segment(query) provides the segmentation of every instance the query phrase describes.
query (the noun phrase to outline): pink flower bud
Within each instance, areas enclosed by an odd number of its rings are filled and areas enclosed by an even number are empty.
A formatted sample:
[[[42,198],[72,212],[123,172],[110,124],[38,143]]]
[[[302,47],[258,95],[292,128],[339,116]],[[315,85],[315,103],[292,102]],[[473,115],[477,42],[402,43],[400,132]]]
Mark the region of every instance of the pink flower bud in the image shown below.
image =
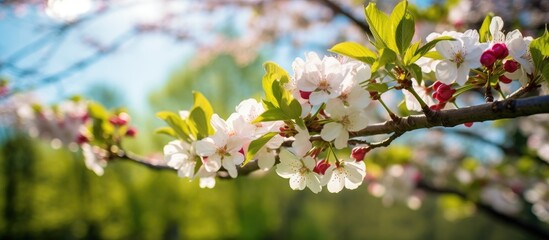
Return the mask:
[[[433,90],[437,91],[435,90],[437,90],[440,85],[441,87],[441,84],[444,84],[439,81],[436,81],[433,85]]]
[[[79,145],[81,145],[85,143],[88,143],[89,141],[88,137],[86,137],[86,136],[82,134],[78,134],[77,138],[76,139],[76,143]]]
[[[456,90],[451,88],[451,86],[437,81],[434,85],[435,92],[433,94],[433,98],[437,99],[439,102],[444,103],[450,100],[455,92],[456,92]]]
[[[508,49],[504,43],[497,43],[493,45],[491,50],[492,50],[497,59],[503,59],[509,55],[509,53]]]
[[[300,94],[300,96],[304,99],[308,100],[312,92],[308,92],[299,90]]]
[[[356,147],[352,149],[351,158],[355,159],[357,161],[361,161],[364,159],[366,152],[367,154],[370,150],[370,148],[366,147]]]
[[[126,125],[129,121],[130,120],[130,116],[126,113],[123,112],[110,118],[109,121],[112,124],[116,126],[122,126]]]
[[[508,84],[512,82],[513,81],[504,75],[502,75],[499,77],[499,81],[505,84]]]
[[[435,111],[439,111],[443,109],[445,107],[446,103],[447,102],[439,102],[441,103],[430,106],[430,109]]]
[[[130,127],[126,132],[126,134],[124,135],[131,137],[135,137],[137,133],[137,129],[134,127]]]
[[[512,73],[516,71],[519,67],[519,63],[514,60],[507,60],[504,64],[503,69],[504,67],[504,70],[510,73]]]
[[[494,63],[497,59],[496,55],[495,55],[494,51],[490,50],[488,50],[482,53],[480,60],[481,64],[486,67],[491,68]]]
[[[316,174],[324,175],[326,171],[330,166],[330,164],[325,160],[319,160],[313,170],[313,172],[318,173]]]

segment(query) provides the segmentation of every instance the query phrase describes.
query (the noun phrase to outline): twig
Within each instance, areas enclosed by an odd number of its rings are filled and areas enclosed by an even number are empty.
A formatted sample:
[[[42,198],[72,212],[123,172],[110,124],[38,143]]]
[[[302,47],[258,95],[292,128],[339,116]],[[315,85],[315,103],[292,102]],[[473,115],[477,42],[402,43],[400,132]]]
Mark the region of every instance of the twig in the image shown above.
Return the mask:
[[[356,133],[356,136],[369,136],[382,134],[386,134],[394,132],[405,132],[419,129],[436,127],[438,126],[451,127],[470,122],[480,122],[500,119],[513,118],[532,115],[542,113],[549,113],[549,95],[547,96],[540,96],[514,100],[512,99],[457,109],[444,110],[435,112],[432,118],[428,118],[424,115],[414,115],[402,118],[397,122],[391,120],[383,123],[373,124]]]
[[[363,21],[361,21],[354,16],[349,12],[343,9],[342,7],[335,3],[330,0],[317,0],[333,11],[334,13],[343,15],[347,18],[357,26],[365,33],[368,35],[372,35],[368,25]]]

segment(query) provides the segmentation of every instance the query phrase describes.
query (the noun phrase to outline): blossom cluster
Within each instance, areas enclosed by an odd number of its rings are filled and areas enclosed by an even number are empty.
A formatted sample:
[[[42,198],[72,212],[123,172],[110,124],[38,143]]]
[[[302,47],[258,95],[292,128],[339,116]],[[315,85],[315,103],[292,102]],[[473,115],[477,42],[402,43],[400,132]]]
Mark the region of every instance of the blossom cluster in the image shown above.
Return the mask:
[[[361,159],[350,158],[346,160],[335,159],[331,161],[324,158],[319,158],[319,153],[326,151],[326,146],[313,146],[309,129],[282,121],[254,122],[265,110],[264,106],[253,98],[240,103],[226,121],[216,114],[212,115],[210,123],[216,133],[203,139],[194,139],[189,142],[182,140],[174,140],[164,147],[165,158],[169,166],[178,170],[179,176],[192,179],[200,178],[201,186],[212,187],[218,171],[222,168],[233,178],[238,176],[237,165],[242,165],[251,142],[268,133],[277,133],[254,156],[260,169],[271,169],[276,161],[277,151],[284,141],[293,140],[291,151],[281,150],[276,170],[281,177],[289,178],[291,188],[301,190],[308,186],[315,193],[320,191],[323,185],[327,185],[329,192],[340,192],[343,187],[354,189],[361,184],[366,173],[364,164]],[[309,53],[304,60],[299,58],[293,63],[294,77],[284,87],[300,102],[303,118],[307,117],[317,123],[326,122],[319,134],[324,142],[332,142],[336,149],[346,148],[350,133],[366,127],[367,121],[364,111],[369,102],[369,93],[357,85],[371,77],[370,67],[358,61],[328,57],[320,58],[316,53]],[[182,119],[188,118],[189,112],[183,111],[179,113]],[[202,184],[204,180],[211,184]]]

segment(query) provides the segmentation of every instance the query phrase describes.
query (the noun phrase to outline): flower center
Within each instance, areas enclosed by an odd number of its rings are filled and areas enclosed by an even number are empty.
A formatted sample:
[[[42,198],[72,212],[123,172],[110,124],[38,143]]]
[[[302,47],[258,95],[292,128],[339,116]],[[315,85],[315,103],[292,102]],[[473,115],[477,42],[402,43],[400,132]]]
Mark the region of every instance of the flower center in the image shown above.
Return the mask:
[[[454,61],[457,65],[458,67],[463,63],[465,59],[465,55],[462,51],[458,51],[454,56]]]
[[[317,90],[324,91],[328,92],[329,94],[328,88],[329,90],[329,84],[327,80],[323,78],[319,83],[318,86]]]
[[[308,172],[308,168],[307,168],[304,166],[299,169],[299,173],[302,175]]]
[[[344,115],[340,121],[341,124],[345,127],[347,127],[351,123],[348,115],[345,115],[345,117]]]

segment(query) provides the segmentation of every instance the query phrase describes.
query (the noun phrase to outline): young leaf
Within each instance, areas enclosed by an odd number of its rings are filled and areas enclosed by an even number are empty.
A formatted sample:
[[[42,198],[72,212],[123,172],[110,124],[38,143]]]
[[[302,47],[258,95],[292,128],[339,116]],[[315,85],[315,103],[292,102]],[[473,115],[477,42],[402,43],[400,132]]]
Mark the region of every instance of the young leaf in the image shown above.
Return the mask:
[[[381,11],[376,7],[376,3],[370,2],[366,8],[365,7],[365,12],[366,20],[373,35],[375,40],[374,45],[377,49],[381,49],[386,47],[390,47],[385,41],[385,39],[394,39],[394,37],[389,38],[386,36],[391,35],[387,33],[392,31],[389,27],[389,18],[386,14]]]
[[[423,73],[421,69],[421,67],[416,64],[413,64],[409,65],[409,69],[412,71],[410,71],[414,78],[417,80],[418,84],[421,84],[423,75]]]
[[[485,18],[480,29],[479,30],[479,39],[481,43],[489,41],[491,37],[489,30],[490,25],[493,17],[493,14],[488,14]]]
[[[197,140],[199,140],[204,138],[210,135],[210,128],[211,130],[211,134],[213,134],[213,127],[211,127],[210,123],[210,119],[207,118],[205,113],[203,109],[200,107],[196,107],[198,108],[195,108],[190,112],[189,117],[187,121],[189,128],[194,135],[195,135]]]
[[[281,93],[280,89],[285,83],[289,82],[289,76],[287,72],[275,63],[271,62],[265,62],[264,66],[266,73],[263,78],[262,82],[263,88],[265,95],[266,100],[276,107],[279,107],[279,101],[281,98]],[[277,97],[273,91],[277,91]]]
[[[402,56],[410,44],[414,34],[415,30],[415,23],[411,15],[407,11],[407,1],[401,1],[394,9],[390,17],[390,21],[392,27],[390,31],[391,33],[395,32],[396,34],[394,40],[397,49],[392,49],[393,51],[398,52]]]
[[[173,129],[169,127],[159,127],[161,128],[157,128],[155,131],[156,134],[162,134],[167,135],[172,137],[177,138],[177,134],[175,133],[174,129]]]
[[[366,86],[366,90],[374,92],[383,93],[387,91],[388,89],[388,85],[385,83],[371,83]]]
[[[384,66],[388,63],[394,62],[396,60],[396,56],[395,52],[388,48],[382,48],[380,52],[380,58],[372,65],[372,69],[370,70],[373,72],[377,71],[378,69]]]
[[[269,109],[265,111],[252,122],[253,123],[264,122],[271,121],[284,120],[288,120],[292,119],[291,117],[286,115],[280,108],[272,108],[274,109]]]
[[[257,139],[252,141],[249,146],[247,151],[245,160],[243,164],[244,165],[246,165],[249,161],[253,159],[259,150],[269,142],[272,138],[278,134],[277,132],[270,132],[265,134]]]
[[[425,45],[418,49],[414,55],[414,58],[410,61],[413,62],[428,53],[436,44],[437,43],[441,41],[445,41],[447,40],[452,41],[456,40],[454,38],[447,36],[441,36],[437,38],[436,38],[429,42],[425,44]]]
[[[191,110],[191,116],[193,111],[193,110],[200,107],[204,115],[204,118],[207,120],[206,124],[206,128],[204,134],[209,135],[213,135],[214,131],[213,127],[209,124],[209,120],[213,114],[214,113],[213,108],[210,103],[204,95],[199,92],[193,92],[194,102],[194,104]]]
[[[375,53],[369,49],[362,45],[354,42],[342,42],[344,43],[339,43],[332,47],[329,51],[336,53],[355,59],[366,63],[371,64],[374,62],[377,57]]]
[[[531,42],[529,47],[533,62],[534,62],[534,67],[540,71],[542,70],[544,64],[544,59],[549,59],[549,34],[547,30],[547,28],[542,36],[535,39]],[[545,60],[546,63],[548,61],[546,60]]]
[[[415,54],[415,53],[419,47],[420,43],[420,41],[417,41],[408,47],[404,55],[403,60],[404,65],[408,65],[413,62],[411,61]]]
[[[156,116],[161,119],[165,121],[175,132],[179,138],[184,140],[186,141],[190,141],[191,137],[190,136],[190,131],[188,127],[178,114],[171,112],[163,111],[165,112],[160,112],[156,113]]]

